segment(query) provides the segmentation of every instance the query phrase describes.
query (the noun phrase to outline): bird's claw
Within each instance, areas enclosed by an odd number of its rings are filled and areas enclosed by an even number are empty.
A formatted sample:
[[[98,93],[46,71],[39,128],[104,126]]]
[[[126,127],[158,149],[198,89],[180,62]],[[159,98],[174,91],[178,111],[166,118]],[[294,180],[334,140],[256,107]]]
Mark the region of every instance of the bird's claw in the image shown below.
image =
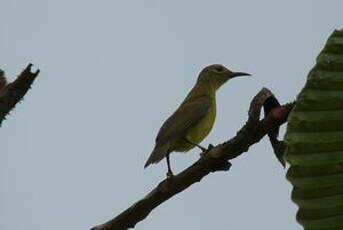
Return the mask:
[[[202,152],[205,152],[209,150],[203,147],[199,146],[199,148],[200,148]]]
[[[172,171],[168,171],[166,174],[167,178],[172,178],[174,175]]]
[[[211,144],[209,144],[208,147],[207,151],[208,150],[209,151],[215,147]]]
[[[215,147],[211,144],[209,144],[207,149],[203,148],[202,151],[202,153],[200,153],[200,156],[203,157],[212,149]]]

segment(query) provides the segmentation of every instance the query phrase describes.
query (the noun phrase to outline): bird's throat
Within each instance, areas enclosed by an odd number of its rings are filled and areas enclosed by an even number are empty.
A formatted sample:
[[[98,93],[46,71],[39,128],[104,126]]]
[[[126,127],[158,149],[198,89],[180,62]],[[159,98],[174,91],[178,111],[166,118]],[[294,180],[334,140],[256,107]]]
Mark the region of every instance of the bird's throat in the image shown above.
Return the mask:
[[[204,82],[197,82],[187,96],[187,99],[194,98],[194,97],[207,96],[213,99],[215,99],[216,88],[215,85]]]

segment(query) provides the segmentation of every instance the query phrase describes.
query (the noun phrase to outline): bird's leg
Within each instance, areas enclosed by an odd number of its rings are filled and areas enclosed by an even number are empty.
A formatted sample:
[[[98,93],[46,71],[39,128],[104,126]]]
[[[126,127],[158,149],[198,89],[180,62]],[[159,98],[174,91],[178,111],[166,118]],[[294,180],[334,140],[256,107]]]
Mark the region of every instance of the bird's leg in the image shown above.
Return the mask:
[[[168,170],[167,174],[166,174],[169,179],[171,177],[174,176],[170,166],[170,158],[169,157],[170,153],[169,152],[166,156]]]
[[[199,148],[204,152],[209,151],[207,149],[198,144],[194,143],[191,141],[190,141],[186,138],[183,139],[190,144],[191,144]]]

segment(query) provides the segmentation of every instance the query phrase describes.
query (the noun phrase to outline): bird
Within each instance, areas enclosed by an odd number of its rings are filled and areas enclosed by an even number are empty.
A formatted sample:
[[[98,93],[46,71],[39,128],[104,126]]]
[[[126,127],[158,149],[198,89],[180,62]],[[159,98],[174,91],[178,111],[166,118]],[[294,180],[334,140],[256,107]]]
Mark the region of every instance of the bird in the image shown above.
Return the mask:
[[[144,166],[144,169],[151,164],[160,162],[164,158],[166,157],[167,165],[168,169],[167,173],[167,177],[173,176],[170,164],[170,154],[173,152],[186,152],[195,147],[199,147],[204,153],[208,150],[198,144],[208,135],[212,128],[215,121],[216,113],[216,91],[225,83],[231,79],[240,76],[250,76],[250,74],[243,72],[234,72],[230,70],[223,65],[219,64],[213,64],[204,68],[199,74],[195,84],[181,104],[176,110],[163,124],[159,131],[155,140],[155,146]]]

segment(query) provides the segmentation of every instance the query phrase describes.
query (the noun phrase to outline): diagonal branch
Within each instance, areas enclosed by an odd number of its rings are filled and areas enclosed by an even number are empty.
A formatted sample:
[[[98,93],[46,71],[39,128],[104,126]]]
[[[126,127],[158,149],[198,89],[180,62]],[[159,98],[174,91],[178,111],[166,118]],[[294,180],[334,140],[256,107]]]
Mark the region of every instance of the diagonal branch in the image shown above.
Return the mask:
[[[248,122],[238,131],[235,137],[227,141],[212,148],[197,161],[192,165],[174,177],[168,178],[164,180],[155,188],[143,198],[135,203],[130,207],[117,216],[105,223],[92,228],[91,230],[123,230],[132,228],[140,221],[147,217],[153,209],[176,194],[186,189],[191,185],[199,181],[211,172],[220,171],[229,171],[231,163],[227,161],[234,158],[249,150],[250,146],[258,142],[267,134],[274,130],[281,125],[286,122],[289,113],[293,107],[293,104],[288,104],[281,106],[272,108],[268,114],[264,119],[260,120],[260,114],[262,106],[268,98],[273,97],[273,95],[268,89],[263,88],[253,99],[250,105]]]
[[[29,64],[17,78],[16,80],[11,83],[7,84],[6,79],[2,70],[0,70],[0,125],[7,115],[24,96],[30,88],[33,82],[39,73],[39,70],[33,73],[31,71],[32,64]]]

